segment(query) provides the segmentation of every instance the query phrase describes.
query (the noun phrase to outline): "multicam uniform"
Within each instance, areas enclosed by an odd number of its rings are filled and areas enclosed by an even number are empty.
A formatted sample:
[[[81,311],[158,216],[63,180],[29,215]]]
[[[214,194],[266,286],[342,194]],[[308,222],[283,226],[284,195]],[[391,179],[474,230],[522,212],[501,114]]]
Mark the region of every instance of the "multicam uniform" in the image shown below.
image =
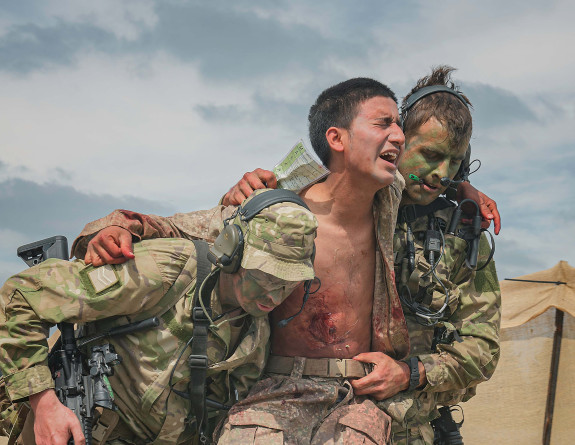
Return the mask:
[[[417,355],[425,365],[429,383],[422,391],[400,393],[389,399],[376,404],[393,418],[392,428],[395,442],[404,442],[406,428],[410,428],[410,444],[419,438],[420,443],[432,444],[433,436],[429,421],[438,415],[436,406],[443,403],[450,404],[469,399],[474,393],[474,385],[490,378],[498,359],[498,347],[500,296],[494,263],[476,274],[467,270],[463,265],[466,247],[465,241],[447,236],[445,258],[437,268],[437,273],[451,291],[453,312],[446,326],[457,330],[464,342],[438,346],[439,353],[430,353],[434,328],[421,326],[409,310],[405,310],[412,345],[410,355]],[[405,329],[398,308],[395,286],[390,286],[394,279],[388,266],[393,260],[391,227],[395,225],[399,201],[404,187],[398,174],[395,184],[378,192],[374,205],[379,254],[376,269],[376,284],[372,325],[374,351],[383,351],[399,359],[406,354]],[[128,229],[136,239],[142,237],[175,236],[214,239],[219,232],[222,216],[216,211],[175,215],[169,218],[143,215],[123,210],[114,212],[107,217],[87,225],[73,246],[77,256],[83,256],[91,235],[110,225],[117,225]],[[421,218],[412,224],[416,239],[416,259],[423,259],[422,241],[416,236],[427,229],[427,218]],[[398,252],[397,259],[404,257],[406,224],[397,224],[394,248]],[[486,241],[482,236],[479,265],[486,259]],[[440,218],[450,222],[452,209],[435,213]],[[339,383],[334,381],[334,386],[326,391],[326,401],[333,400],[334,389]],[[444,299],[440,288],[434,295],[435,307]],[[469,352],[469,360],[459,355],[464,353]],[[396,278],[400,279],[400,271],[396,270]]]
[[[294,416],[303,422],[301,430],[292,425],[289,430],[300,437],[302,443],[315,432],[315,443],[322,443],[323,437],[332,439],[341,426],[350,423],[354,424],[338,440],[353,440],[349,437],[362,437],[377,443],[385,443],[387,433],[388,417],[374,406],[373,402],[367,398],[353,398],[353,393],[345,379],[306,379],[305,389],[298,383],[304,380],[295,381],[297,388],[285,376],[278,376],[277,381],[282,383],[286,402],[280,407],[303,413]],[[400,302],[394,285],[392,241],[397,212],[404,184],[401,176],[396,174],[396,183],[381,190],[376,195],[373,207],[377,244],[376,271],[372,318],[372,351],[380,351],[398,359],[405,356],[409,348],[409,340]],[[221,215],[217,212],[178,214],[168,218],[151,215],[143,215],[119,209],[107,217],[87,225],[79,238],[74,242],[73,251],[77,256],[83,256],[91,235],[108,226],[115,225],[125,228],[136,238],[179,236],[189,238],[201,237],[210,240],[216,237],[221,226]],[[312,416],[314,422],[323,424],[319,431],[311,431]],[[342,408],[328,418],[334,407]],[[262,381],[255,390],[265,385],[267,381]],[[263,392],[272,395],[265,387]],[[246,435],[240,442],[249,440]],[[282,421],[277,421],[278,430]],[[262,440],[271,440],[266,435]],[[231,443],[238,438],[232,436]],[[252,437],[256,442],[261,439]]]
[[[0,328],[0,366],[10,400],[17,402],[54,386],[47,362],[47,336],[49,327],[60,322],[85,323],[89,333],[107,332],[112,328],[156,316],[161,318],[160,328],[115,337],[109,341],[123,359],[110,381],[119,410],[121,422],[105,440],[126,443],[189,444],[195,434],[190,422],[190,402],[180,394],[187,394],[190,378],[187,359],[191,351],[186,344],[194,334],[191,314],[196,286],[197,263],[194,242],[180,238],[148,240],[135,244],[135,259],[120,265],[108,265],[96,268],[81,261],[49,260],[11,278],[0,291],[0,299],[4,323]],[[222,295],[218,284],[210,295],[213,324],[209,328],[207,343],[208,368],[206,384],[209,397],[217,402],[229,404],[244,396],[250,387],[263,373],[270,331],[267,316],[239,316],[238,302],[245,304],[255,295],[277,289],[278,281],[284,281],[284,288],[292,289],[300,282],[314,277],[311,259],[317,221],[311,212],[296,204],[283,202],[271,205],[246,221],[233,220],[242,228],[244,243],[241,265],[247,271],[254,269],[270,275],[269,290],[265,278],[259,277],[255,287],[245,271],[240,270],[240,281],[247,281],[247,285],[235,283],[236,279],[226,279],[224,287],[234,295]],[[234,209],[218,209],[206,213],[231,214]]]
[[[321,377],[314,374],[314,368],[323,368],[322,364],[337,362],[337,359],[284,358],[294,360],[291,369],[284,369],[278,372],[270,372],[269,365],[264,379],[256,384],[245,399],[239,402],[230,409],[227,419],[218,433],[220,445],[251,444],[257,445],[267,443],[297,445],[349,444],[382,445],[389,443],[391,419],[371,398],[364,396],[355,396],[349,379],[342,377],[335,377],[336,373],[330,372],[331,364],[327,365],[328,372]],[[369,373],[370,366],[360,372],[345,373],[348,366],[342,366],[340,375],[357,378],[363,377]],[[356,368],[364,368],[363,363],[342,359],[340,363],[350,362],[356,364]],[[306,376],[306,366],[311,362],[312,371]],[[332,373],[331,377],[324,376]]]
[[[105,329],[157,316],[162,319],[159,327],[103,341],[112,344],[123,360],[110,379],[121,420],[107,440],[118,437],[133,443],[182,443],[190,440],[194,434],[187,421],[190,409],[189,401],[168,390],[170,374],[175,366],[172,382],[176,390],[186,392],[190,374],[186,359],[190,352],[189,347],[178,362],[178,357],[192,334],[191,305],[196,283],[196,255],[193,242],[181,239],[157,239],[135,244],[135,260],[119,265],[94,268],[80,260],[71,262],[51,259],[12,277],[0,291],[2,310],[5,320],[0,327],[0,367],[5,378],[6,388],[12,402],[23,401],[29,396],[54,386],[47,363],[47,333],[50,326],[60,322],[85,323],[90,331],[101,332]],[[227,322],[209,333],[208,354],[210,366],[208,373],[212,380],[208,392],[219,396],[221,402],[228,403],[233,400],[226,382],[228,378],[234,381],[236,390],[244,394],[260,375],[265,362],[269,328],[266,317],[248,317],[243,320],[245,333],[240,340],[242,326],[233,327]],[[216,315],[222,311],[216,289],[212,294],[212,307]]]
[[[397,173],[393,184],[378,191],[374,199],[373,211],[377,241],[377,249],[374,296],[372,318],[372,351],[384,352],[397,359],[404,357],[409,349],[409,338],[398,295],[394,284],[393,265],[393,229],[395,225],[400,200],[405,183],[401,175]],[[146,215],[125,210],[116,210],[109,215],[86,225],[84,229],[72,245],[72,254],[80,258],[84,257],[88,243],[95,234],[106,227],[115,225],[129,230],[135,240],[162,237],[180,237],[190,239],[200,238],[212,243],[219,233],[225,216],[223,212],[224,207],[220,206],[210,210],[176,214],[171,217],[163,217],[155,215]]]
[[[445,328],[443,339],[437,346],[436,352],[431,352],[435,329],[433,326],[422,326],[409,308],[404,307],[411,343],[410,356],[416,356],[425,365],[427,384],[423,389],[408,393],[400,393],[392,398],[380,403],[393,418],[392,430],[395,443],[407,443],[406,434],[409,429],[409,444],[433,444],[433,433],[429,421],[438,416],[437,405],[451,405],[467,400],[475,394],[475,385],[492,377],[499,358],[500,292],[494,261],[478,272],[472,271],[464,265],[468,249],[467,242],[457,236],[445,235],[445,250],[444,255],[436,270],[437,275],[450,293],[449,308],[442,324]],[[445,295],[442,287],[436,280],[428,281],[420,277],[429,270],[429,263],[424,254],[424,240],[428,225],[428,216],[423,216],[410,223],[414,236],[416,268],[413,277],[416,284],[411,295],[415,295],[418,286],[424,287],[431,283],[423,299],[435,311],[439,310],[445,301]],[[396,280],[400,293],[402,284],[402,261],[407,255],[407,222],[400,219],[396,227],[394,246],[396,253]],[[480,239],[478,267],[482,267],[489,255],[490,249],[484,233]],[[454,207],[434,211],[435,218],[444,226],[450,223]]]

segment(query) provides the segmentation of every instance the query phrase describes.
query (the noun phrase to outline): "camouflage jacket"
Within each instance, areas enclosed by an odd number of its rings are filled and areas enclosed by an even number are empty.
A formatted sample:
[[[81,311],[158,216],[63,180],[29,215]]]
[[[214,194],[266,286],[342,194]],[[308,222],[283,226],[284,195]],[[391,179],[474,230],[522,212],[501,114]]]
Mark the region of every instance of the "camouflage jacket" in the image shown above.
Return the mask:
[[[115,367],[115,374],[110,379],[123,424],[136,436],[130,439],[138,442],[177,443],[189,440],[191,432],[185,431],[185,421],[190,409],[190,402],[169,390],[170,374],[174,371],[171,382],[175,389],[186,392],[189,379],[187,359],[191,349],[185,346],[193,333],[190,310],[196,283],[196,257],[193,242],[181,239],[146,240],[135,244],[135,259],[120,265],[94,268],[80,260],[70,262],[51,259],[10,278],[0,291],[3,322],[0,326],[0,368],[4,376],[7,391],[12,401],[21,401],[32,395],[54,386],[47,363],[47,338],[49,327],[59,322],[85,323],[89,331],[95,332],[156,316],[161,318],[160,327],[100,341],[112,343],[123,361]],[[244,317],[242,326],[235,327],[223,322],[227,314],[210,332],[208,342],[210,397],[227,404],[235,398],[230,393],[230,380],[242,397],[260,376],[266,360],[269,326],[266,317]],[[214,316],[222,312],[215,287],[212,297]],[[105,276],[106,284],[101,286],[95,275]]]
[[[401,195],[405,184],[402,176],[396,173],[396,181],[390,186],[382,189],[376,193],[373,207],[378,253],[376,260],[376,271],[372,320],[372,351],[380,351],[398,359],[405,357],[409,349],[409,337],[399,298],[394,284],[393,265],[393,242],[394,230]],[[125,210],[116,210],[106,217],[88,224],[72,245],[72,254],[83,259],[87,245],[92,236],[102,229],[112,225],[120,226],[130,231],[135,239],[144,239],[160,237],[181,237],[190,239],[199,238],[212,242],[219,233],[223,219],[231,214],[230,207],[218,206],[210,210],[176,214],[171,217],[141,214]]]
[[[450,295],[447,312],[440,323],[445,329],[443,339],[432,353],[432,345],[435,327],[420,324],[410,309],[404,305],[404,311],[410,337],[410,356],[417,356],[424,365],[428,384],[419,391],[399,394],[383,403],[395,422],[393,432],[405,430],[406,426],[421,425],[438,416],[436,409],[437,404],[451,405],[468,399],[475,394],[474,386],[492,377],[499,358],[499,337],[501,296],[494,261],[478,272],[466,268],[465,264],[468,248],[467,242],[458,236],[445,235],[445,252],[436,269],[437,276],[444,284]],[[436,279],[422,277],[429,269],[429,263],[424,254],[424,242],[428,224],[428,216],[422,216],[411,223],[415,247],[415,271],[411,276],[413,297],[419,289],[429,286],[422,294],[424,303],[435,311],[439,310],[445,301],[445,292]],[[398,222],[395,233],[394,246],[396,253],[396,282],[401,293],[402,263],[407,254],[407,222]],[[480,240],[478,264],[479,269],[486,261],[491,250],[483,233]],[[449,225],[454,208],[450,207],[433,213],[442,226]]]

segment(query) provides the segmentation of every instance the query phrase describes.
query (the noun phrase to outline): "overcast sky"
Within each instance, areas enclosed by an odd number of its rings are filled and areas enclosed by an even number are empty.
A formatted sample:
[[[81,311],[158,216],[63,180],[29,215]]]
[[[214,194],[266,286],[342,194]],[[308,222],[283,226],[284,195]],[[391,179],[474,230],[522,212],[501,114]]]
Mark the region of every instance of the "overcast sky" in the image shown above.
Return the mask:
[[[17,246],[55,234],[66,235],[71,242],[86,223],[119,207],[163,215],[212,207],[244,172],[258,167],[271,168],[301,138],[307,145],[307,112],[317,95],[330,85],[355,76],[373,77],[389,85],[401,97],[433,66],[446,63],[459,69],[454,76],[474,105],[473,156],[481,159],[482,169],[471,177],[472,183],[497,200],[503,219],[503,231],[496,239],[496,259],[500,279],[547,269],[563,259],[575,267],[574,144],[575,91],[573,84],[575,53],[574,3],[570,1],[397,1],[368,0],[246,1],[109,0],[87,1],[69,0],[0,1],[0,281],[26,266],[15,256]]]

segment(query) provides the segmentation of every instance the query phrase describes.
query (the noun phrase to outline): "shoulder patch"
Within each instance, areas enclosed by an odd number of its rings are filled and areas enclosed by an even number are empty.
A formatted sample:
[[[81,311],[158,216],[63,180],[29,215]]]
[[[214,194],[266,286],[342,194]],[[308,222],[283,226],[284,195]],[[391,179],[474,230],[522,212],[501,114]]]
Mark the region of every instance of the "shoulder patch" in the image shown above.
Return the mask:
[[[115,269],[110,265],[105,265],[100,267],[95,268],[87,272],[86,274],[90,281],[96,293],[100,293],[109,288],[113,286],[120,281],[117,273]]]

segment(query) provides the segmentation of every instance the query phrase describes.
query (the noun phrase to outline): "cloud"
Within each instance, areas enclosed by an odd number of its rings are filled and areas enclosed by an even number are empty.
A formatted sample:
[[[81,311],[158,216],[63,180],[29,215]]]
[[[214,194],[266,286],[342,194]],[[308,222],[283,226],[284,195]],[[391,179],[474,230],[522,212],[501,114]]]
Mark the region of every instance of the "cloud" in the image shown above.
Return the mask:
[[[75,0],[29,0],[25,2],[1,2],[0,7],[0,30],[6,32],[15,25],[34,23],[48,28],[63,23],[90,24],[113,34],[120,39],[132,40],[138,37],[141,30],[154,25],[156,18],[154,12],[154,0],[100,0],[96,2],[79,2]]]
[[[504,126],[516,122],[532,122],[537,119],[535,113],[516,95],[509,91],[489,85],[477,83],[462,83],[461,89],[467,96],[473,104],[473,115],[474,125],[481,126],[485,130],[498,126]]]
[[[10,262],[17,244],[60,233],[73,238],[86,222],[120,206],[163,214],[209,207],[248,169],[273,167],[299,138],[307,139],[307,109],[323,89],[349,77],[368,76],[384,81],[401,96],[433,66],[444,63],[460,68],[454,75],[474,104],[473,154],[484,162],[481,170],[472,177],[472,183],[498,200],[503,216],[503,231],[497,242],[496,260],[502,275],[515,276],[551,266],[561,259],[574,260],[566,244],[573,232],[574,144],[575,93],[571,91],[575,52],[561,50],[575,35],[571,22],[575,4],[567,0],[541,2],[451,2],[436,4],[415,0],[406,2],[307,0],[249,0],[204,2],[181,0],[100,0],[94,3],[71,0],[32,0],[0,3],[0,92],[4,114],[0,124],[0,229],[5,242],[14,242],[6,250]],[[24,208],[27,201],[37,210]]]
[[[549,261],[538,256],[530,247],[521,242],[510,240],[503,237],[496,240],[496,250],[495,259],[499,281],[505,278],[511,278],[531,273],[551,267],[558,262],[561,258],[557,258],[555,262]]]
[[[354,40],[338,38],[325,38],[314,29],[299,23],[283,23],[277,20],[276,16],[259,17],[248,11],[244,11],[239,8],[220,7],[220,3],[191,2],[185,3],[162,2],[157,4],[158,22],[154,28],[142,36],[140,43],[142,48],[153,48],[160,51],[166,51],[184,61],[198,64],[200,70],[206,78],[210,79],[231,81],[235,83],[242,82],[246,79],[264,77],[272,73],[296,71],[302,68],[316,69],[327,55],[335,52],[360,54],[365,52],[365,47]]]
[[[133,197],[116,197],[108,195],[91,195],[82,193],[69,186],[65,186],[53,183],[49,183],[42,185],[22,179],[12,179],[0,183],[0,206],[2,213],[1,228],[16,231],[23,234],[37,234],[49,236],[61,232],[77,234],[87,222],[103,216],[117,208],[133,208],[145,213],[159,212],[161,214],[171,214],[173,210],[161,203]]]
[[[134,209],[146,213],[153,213],[163,215],[170,215],[175,211],[163,203],[127,196],[120,197],[108,195],[98,195],[81,193],[71,187],[52,183],[42,185],[22,179],[10,179],[0,183],[0,262],[11,267],[18,264],[14,254],[18,246],[54,235],[67,235],[70,244],[80,232],[86,223],[106,215],[116,208]]]
[[[89,18],[95,13],[82,17],[69,17],[50,23],[20,23],[10,27],[0,40],[0,69],[16,74],[26,74],[34,71],[53,67],[74,65],[80,55],[90,51],[111,54],[137,54],[159,52],[166,52],[187,63],[196,64],[207,79],[224,79],[235,82],[240,82],[247,78],[260,77],[282,71],[296,71],[301,68],[321,66],[322,61],[328,54],[343,53],[359,55],[365,52],[365,46],[355,40],[338,37],[325,38],[312,28],[298,23],[281,23],[273,16],[263,18],[237,8],[225,8],[201,2],[156,2],[154,11],[156,19],[153,27],[146,23],[140,27],[138,35],[129,40],[120,37]]]
[[[295,103],[279,99],[270,98],[258,93],[253,95],[251,103],[247,104],[243,107],[239,105],[227,105],[223,106],[211,105],[198,105],[194,108],[204,120],[214,123],[224,124],[229,122],[238,123],[248,123],[259,126],[267,124],[278,124],[291,128],[300,127],[307,122],[307,114],[311,103]]]
[[[100,28],[86,24],[76,24],[62,23],[56,26],[41,26],[34,24],[25,24],[15,26],[0,39],[0,66],[2,70],[15,74],[27,74],[33,71],[53,67],[75,65],[77,58],[77,54],[81,51],[90,51],[94,50],[106,52],[114,52],[118,50],[116,38]]]

